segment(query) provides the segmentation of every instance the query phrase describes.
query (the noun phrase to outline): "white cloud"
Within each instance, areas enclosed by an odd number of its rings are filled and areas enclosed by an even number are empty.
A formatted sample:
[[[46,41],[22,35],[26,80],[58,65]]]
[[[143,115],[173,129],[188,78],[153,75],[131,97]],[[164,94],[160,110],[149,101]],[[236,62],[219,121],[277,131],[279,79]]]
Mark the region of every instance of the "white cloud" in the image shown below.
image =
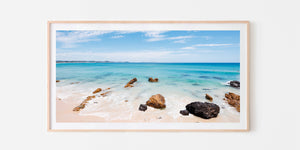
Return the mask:
[[[193,46],[201,47],[205,47],[218,46],[228,46],[233,44],[197,44]]]
[[[125,36],[121,35],[117,35],[110,37],[114,39],[120,38],[123,38]]]
[[[210,47],[225,46],[229,46],[234,44],[197,44],[192,46],[180,48],[183,49],[196,49],[196,47]]]
[[[76,47],[78,43],[90,42],[91,41],[99,41],[102,39],[98,38],[97,37],[97,36],[112,32],[113,31],[74,31],[70,32],[57,32],[56,35],[56,40],[57,42],[61,42],[63,44],[62,48],[71,48]]]
[[[195,47],[191,47],[193,46],[189,47],[184,47],[180,49],[187,49],[188,50],[195,49]]]
[[[150,38],[146,40],[149,42],[159,41],[166,40],[170,40],[174,42],[175,43],[185,43],[185,40],[191,38],[193,38],[193,36],[181,36],[171,37],[167,37],[164,35],[162,34],[166,32],[167,31],[147,31],[146,33],[145,31],[145,36]]]

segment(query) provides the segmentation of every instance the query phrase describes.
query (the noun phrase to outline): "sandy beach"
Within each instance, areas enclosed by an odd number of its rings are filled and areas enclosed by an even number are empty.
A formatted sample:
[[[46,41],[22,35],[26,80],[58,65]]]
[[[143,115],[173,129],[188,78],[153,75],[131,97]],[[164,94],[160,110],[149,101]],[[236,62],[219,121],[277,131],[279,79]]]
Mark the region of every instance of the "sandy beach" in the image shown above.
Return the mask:
[[[172,103],[174,97],[170,98],[166,97],[166,103],[167,107],[164,109],[157,109],[150,107],[144,112],[138,109],[140,104],[147,101],[148,94],[137,96],[129,96],[125,98],[118,97],[115,95],[121,95],[120,92],[128,92],[127,94],[132,95],[129,93],[136,93],[136,89],[133,88],[139,88],[139,85],[130,89],[124,89],[124,91],[116,90],[116,87],[109,90],[111,93],[104,97],[100,95],[105,92],[105,90],[99,93],[93,94],[92,93],[93,90],[87,90],[88,92],[79,92],[75,90],[75,89],[83,85],[78,84],[71,84],[67,87],[57,87],[56,112],[56,121],[59,122],[119,122],[117,123],[126,122],[134,122],[136,123],[141,122],[145,123],[150,122],[152,123],[157,122],[186,122],[190,123],[213,122],[239,122],[239,114],[233,107],[227,106],[228,107],[221,106],[220,112],[218,117],[209,119],[203,119],[199,117],[189,114],[188,116],[184,116],[179,113],[180,110],[185,109],[185,105],[194,100],[192,100],[187,97],[177,101],[177,103]],[[95,97],[87,103],[85,108],[80,111],[73,111],[73,108],[77,107],[87,96],[91,96],[95,94]],[[210,102],[204,98],[198,100],[202,101]],[[213,97],[219,97],[219,101],[223,97],[216,95]],[[224,103],[223,105],[227,105],[223,99]],[[118,100],[116,104],[116,97]],[[66,95],[67,93],[72,93]],[[175,96],[176,99],[176,93]]]

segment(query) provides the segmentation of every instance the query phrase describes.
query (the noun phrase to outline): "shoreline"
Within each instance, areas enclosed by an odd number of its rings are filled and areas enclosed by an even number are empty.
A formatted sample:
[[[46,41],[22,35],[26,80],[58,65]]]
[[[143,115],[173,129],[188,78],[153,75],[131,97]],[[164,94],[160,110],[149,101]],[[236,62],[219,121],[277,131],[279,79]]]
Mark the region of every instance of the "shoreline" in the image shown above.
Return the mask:
[[[184,103],[188,103],[190,101],[182,101],[181,108],[179,105],[181,104],[167,104],[167,108],[163,110],[151,108],[150,106],[145,112],[137,110],[141,102],[140,99],[146,99],[139,97],[135,99],[128,102],[121,100],[117,103],[113,103],[114,95],[110,95],[106,97],[102,97],[96,94],[96,98],[90,101],[85,108],[77,112],[73,111],[73,108],[77,106],[82,102],[84,97],[93,95],[88,93],[81,93],[75,92],[69,89],[71,91],[67,91],[60,89],[62,88],[57,87],[56,112],[56,121],[59,122],[99,122],[122,123],[155,123],[159,122],[164,123],[174,123],[178,122],[183,123],[200,123],[211,122],[209,123],[239,122],[239,115],[232,114],[229,110],[221,108],[221,110],[218,117],[209,119],[203,119],[199,117],[189,114],[188,116],[184,116],[179,113],[180,108],[184,109]],[[59,96],[64,94],[65,92],[69,93],[72,92],[71,96],[69,96],[62,98]],[[174,101],[174,99],[169,99],[166,101]],[[112,90],[112,94],[117,91]],[[132,88],[138,88],[137,86]]]

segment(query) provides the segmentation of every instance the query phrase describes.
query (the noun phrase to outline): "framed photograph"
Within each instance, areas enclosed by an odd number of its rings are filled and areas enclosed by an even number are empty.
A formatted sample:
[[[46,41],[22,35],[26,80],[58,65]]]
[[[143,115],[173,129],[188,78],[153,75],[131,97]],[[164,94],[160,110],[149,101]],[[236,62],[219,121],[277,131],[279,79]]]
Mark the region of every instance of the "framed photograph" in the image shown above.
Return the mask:
[[[249,131],[249,21],[244,21],[48,21],[48,131]]]

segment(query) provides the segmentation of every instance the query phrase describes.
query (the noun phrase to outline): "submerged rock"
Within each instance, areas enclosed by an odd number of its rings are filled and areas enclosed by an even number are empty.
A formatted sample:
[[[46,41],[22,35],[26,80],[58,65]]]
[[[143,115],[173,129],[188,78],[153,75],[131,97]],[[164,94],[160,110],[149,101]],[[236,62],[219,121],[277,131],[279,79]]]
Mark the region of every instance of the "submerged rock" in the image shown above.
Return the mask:
[[[228,103],[230,105],[236,108],[237,111],[240,112],[240,96],[236,94],[230,92],[225,94],[226,100],[224,97],[224,101],[225,99]]]
[[[93,94],[95,94],[101,92],[103,90],[101,88],[97,88],[94,92],[93,90]]]
[[[240,88],[240,82],[238,81],[230,81],[230,83],[229,83],[231,87]]]
[[[185,115],[183,116],[189,115],[189,111],[187,110],[180,110],[180,114]]]
[[[143,104],[140,104],[139,109],[141,111],[146,111],[147,109],[147,105]]]
[[[148,80],[150,82],[158,82],[158,78],[153,79],[151,76]]]
[[[161,109],[166,107],[165,103],[165,99],[162,95],[158,94],[154,95],[152,95],[148,101],[146,103],[148,106]]]
[[[79,84],[81,82],[72,82],[69,84]]]
[[[200,102],[193,102],[191,103],[187,105],[186,104],[186,108],[189,112],[190,113],[194,115],[205,119],[209,119],[212,118],[217,117],[220,111],[220,107],[217,105],[212,103],[204,102],[206,103]]]
[[[133,85],[132,84],[137,81],[137,78],[134,78],[128,82],[124,87],[126,88],[129,87],[133,87]]]
[[[210,101],[214,100],[213,99],[210,95],[206,94],[205,98]]]

